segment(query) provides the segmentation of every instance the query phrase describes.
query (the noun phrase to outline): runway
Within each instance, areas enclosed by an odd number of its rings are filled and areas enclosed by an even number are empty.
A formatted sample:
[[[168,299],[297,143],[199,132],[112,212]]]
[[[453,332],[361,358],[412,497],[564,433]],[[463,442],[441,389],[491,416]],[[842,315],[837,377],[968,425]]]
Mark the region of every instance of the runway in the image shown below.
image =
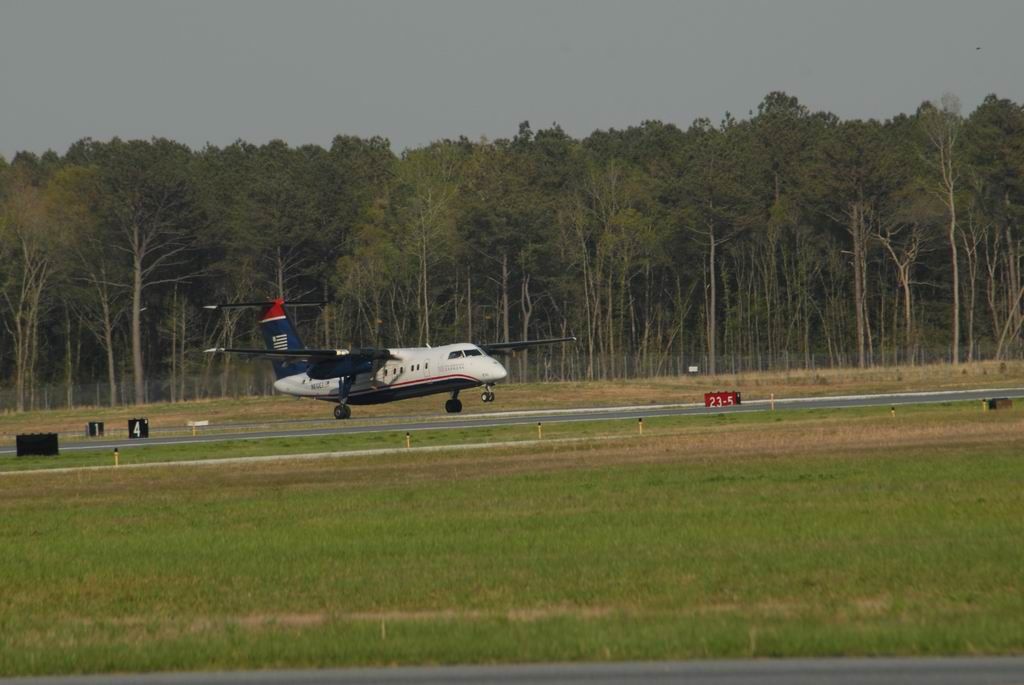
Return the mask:
[[[144,685],[240,685],[244,683],[259,685],[439,685],[450,683],[570,685],[587,684],[642,685],[668,683],[692,685],[1019,685],[1024,682],[1024,657],[957,657],[953,658],[875,658],[769,659],[676,662],[583,663],[577,664],[368,668],[196,673],[46,677],[18,679],[0,679],[0,684],[65,685],[135,684]]]
[[[653,405],[643,406],[500,412],[494,412],[463,416],[457,418],[424,416],[399,419],[374,419],[354,425],[340,420],[337,426],[314,428],[295,428],[190,436],[155,437],[138,440],[83,440],[72,443],[62,442],[60,449],[64,451],[94,450],[130,446],[134,449],[157,445],[209,443],[226,441],[389,432],[410,432],[426,430],[494,427],[525,424],[648,419],[656,417],[704,415],[766,411],[770,409],[769,400],[758,400],[733,407],[708,409],[702,405]],[[777,399],[774,403],[775,410],[802,409],[829,409],[874,406],[897,406],[915,404],[974,401],[995,397],[1024,398],[1024,388],[1002,388],[970,390]],[[14,446],[9,444],[0,448],[0,455],[16,453]]]

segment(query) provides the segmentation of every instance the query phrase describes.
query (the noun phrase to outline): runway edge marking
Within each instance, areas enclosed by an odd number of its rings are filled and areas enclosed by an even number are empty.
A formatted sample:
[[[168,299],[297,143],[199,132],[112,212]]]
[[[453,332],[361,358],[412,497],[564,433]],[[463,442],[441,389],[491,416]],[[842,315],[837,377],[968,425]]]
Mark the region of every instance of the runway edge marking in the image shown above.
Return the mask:
[[[168,467],[211,466],[261,462],[273,462],[332,459],[368,456],[381,456],[408,453],[426,453],[443,451],[532,446],[599,441],[628,439],[636,436],[593,436],[573,438],[551,438],[540,440],[507,441],[413,447],[403,447],[261,456],[147,462],[132,464],[50,468],[30,469],[0,472],[0,477],[21,475],[62,474],[87,472],[118,471],[133,469]]]

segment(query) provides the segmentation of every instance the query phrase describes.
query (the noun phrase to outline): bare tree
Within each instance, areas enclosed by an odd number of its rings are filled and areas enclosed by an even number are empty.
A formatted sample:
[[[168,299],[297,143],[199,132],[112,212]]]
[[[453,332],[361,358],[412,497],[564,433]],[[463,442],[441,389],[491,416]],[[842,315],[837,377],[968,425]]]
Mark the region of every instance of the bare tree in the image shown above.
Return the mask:
[[[951,263],[952,320],[951,341],[951,354],[953,363],[960,363],[960,299],[957,208],[957,193],[960,176],[958,143],[963,123],[960,111],[960,100],[954,95],[946,92],[938,103],[930,103],[922,108],[920,117],[923,129],[931,148],[933,169],[937,172],[932,185],[932,192],[945,206],[947,214],[947,228],[946,235],[949,247]]]
[[[997,344],[997,348],[995,356],[999,359],[1003,358],[1003,354],[1007,340],[1011,337],[1015,337],[1020,331],[1024,322],[1024,318],[1017,318],[1015,323],[1014,317],[1008,316],[1003,327]],[[1024,301],[1024,288],[1023,286],[1012,300],[1012,309],[1019,312],[1021,306],[1021,302]]]
[[[54,245],[51,227],[45,208],[41,190],[19,177],[14,184],[0,210],[0,249],[7,270],[2,295],[11,319],[4,323],[14,342],[16,409],[22,412],[29,403],[39,343],[38,332],[44,293],[54,270]]]
[[[967,281],[966,286],[967,340],[968,344],[967,357],[968,362],[973,361],[975,352],[975,314],[977,294],[978,276],[980,265],[980,249],[986,241],[987,236],[991,229],[990,223],[981,212],[979,207],[975,203],[971,203],[967,210],[967,230],[960,231],[960,235],[967,268]]]
[[[922,249],[923,239],[920,224],[916,222],[909,223],[887,222],[883,221],[878,223],[876,237],[886,250],[896,271],[897,281],[902,292],[904,340],[904,355],[911,360],[914,355],[913,350],[915,342],[913,327],[912,272]]]
[[[867,201],[861,197],[847,205],[845,228],[851,237],[854,278],[854,298],[856,326],[858,366],[863,369],[866,365],[866,346],[869,335],[868,330],[869,326],[867,308],[867,263],[868,245],[871,234],[870,228],[874,215],[873,209]]]
[[[596,273],[592,249],[595,231],[583,196],[577,193],[559,215],[560,236],[563,251],[567,256],[573,269],[579,271],[582,277],[583,321],[586,328],[587,360],[585,376],[589,381],[595,377],[595,358],[597,342],[600,329],[600,297],[598,293],[598,284],[600,280],[600,273]]]
[[[109,404],[114,407],[118,402],[118,389],[114,351],[115,333],[126,311],[124,307],[123,297],[127,292],[123,284],[111,280],[107,264],[89,257],[79,243],[76,255],[80,269],[77,279],[87,285],[87,295],[79,300],[78,304],[85,327],[96,337],[104,351],[106,359]]]

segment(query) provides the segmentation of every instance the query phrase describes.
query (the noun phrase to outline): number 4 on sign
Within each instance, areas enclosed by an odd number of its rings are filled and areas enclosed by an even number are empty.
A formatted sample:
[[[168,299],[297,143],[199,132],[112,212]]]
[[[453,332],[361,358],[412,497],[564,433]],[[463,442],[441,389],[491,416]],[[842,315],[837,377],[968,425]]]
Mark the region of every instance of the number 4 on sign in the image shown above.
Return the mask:
[[[131,439],[143,439],[148,438],[148,420],[144,418],[138,419],[139,418],[129,419],[128,430],[128,437]]]

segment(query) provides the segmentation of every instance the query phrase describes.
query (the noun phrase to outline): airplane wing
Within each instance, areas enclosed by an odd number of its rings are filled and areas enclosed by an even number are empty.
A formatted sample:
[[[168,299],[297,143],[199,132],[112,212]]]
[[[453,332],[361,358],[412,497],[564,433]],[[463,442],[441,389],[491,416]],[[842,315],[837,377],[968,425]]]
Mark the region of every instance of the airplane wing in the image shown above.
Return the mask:
[[[246,359],[268,359],[282,361],[305,361],[313,363],[334,359],[345,358],[368,361],[383,361],[400,359],[386,349],[368,348],[361,348],[350,350],[303,349],[299,350],[276,350],[241,348],[212,348],[204,351],[208,353],[219,353],[236,354]]]
[[[274,302],[241,302],[237,303],[224,303],[209,305],[203,305],[204,309],[214,310],[246,308],[265,308],[274,304]],[[304,306],[324,306],[329,303],[326,301],[289,301],[286,303],[282,300],[282,304],[286,304],[289,308]]]
[[[536,346],[567,342],[574,342],[578,339],[574,336],[569,337],[534,340],[508,342],[485,344],[477,345],[489,355],[503,355]]]

